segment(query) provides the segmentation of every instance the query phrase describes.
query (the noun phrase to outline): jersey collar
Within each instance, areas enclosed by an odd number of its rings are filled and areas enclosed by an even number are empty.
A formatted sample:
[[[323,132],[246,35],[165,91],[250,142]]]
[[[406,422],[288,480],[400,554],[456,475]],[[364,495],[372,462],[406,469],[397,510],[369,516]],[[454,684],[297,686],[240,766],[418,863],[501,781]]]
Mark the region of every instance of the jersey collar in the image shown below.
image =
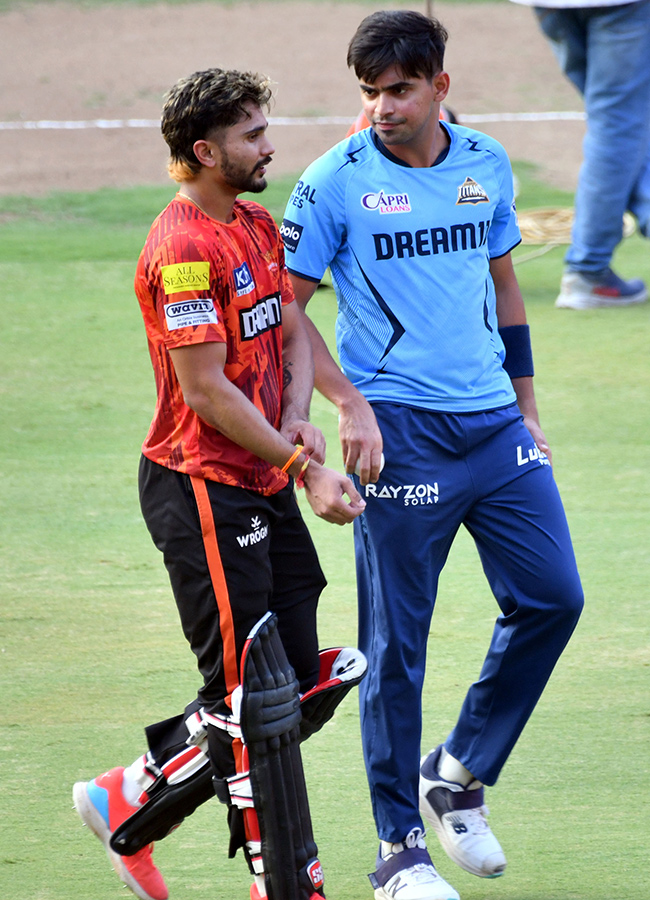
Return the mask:
[[[371,127],[370,130],[370,137],[376,148],[380,153],[392,162],[397,165],[408,168],[413,168],[411,165],[395,156],[383,143]],[[445,160],[449,153],[453,139],[452,134],[446,123],[440,120],[440,125],[444,128],[448,135],[449,139],[449,143],[436,159],[432,167],[439,165]]]

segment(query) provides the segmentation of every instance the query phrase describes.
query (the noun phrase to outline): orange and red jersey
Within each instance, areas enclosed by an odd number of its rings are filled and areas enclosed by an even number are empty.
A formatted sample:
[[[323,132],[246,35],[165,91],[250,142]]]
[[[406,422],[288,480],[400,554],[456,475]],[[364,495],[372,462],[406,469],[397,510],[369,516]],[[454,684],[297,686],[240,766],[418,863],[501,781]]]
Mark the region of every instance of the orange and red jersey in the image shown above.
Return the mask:
[[[228,348],[224,373],[277,429],[280,421],[282,386],[282,306],[294,299],[284,260],[284,251],[278,230],[270,214],[256,202],[236,201],[233,221],[227,224],[211,218],[190,201],[177,195],[152,225],[136,268],[135,289],[144,319],[157,390],[157,403],[153,419],[142,449],[144,455],[158,464],[188,474],[272,495],[287,484],[288,475],[233,442],[205,422],[185,403],[168,350],[208,342],[224,342]]]

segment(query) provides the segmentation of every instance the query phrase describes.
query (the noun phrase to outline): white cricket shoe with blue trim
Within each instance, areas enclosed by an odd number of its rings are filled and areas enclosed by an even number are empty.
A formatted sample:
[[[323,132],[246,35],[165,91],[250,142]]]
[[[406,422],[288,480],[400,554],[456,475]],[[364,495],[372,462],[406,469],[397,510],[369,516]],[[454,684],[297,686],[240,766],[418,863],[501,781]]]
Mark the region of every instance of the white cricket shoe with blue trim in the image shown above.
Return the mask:
[[[435,831],[446,854],[464,870],[481,877],[494,878],[503,874],[506,867],[506,859],[501,846],[489,827],[487,820],[488,810],[484,803],[483,787],[469,790],[460,784],[442,779],[437,770],[442,746],[421,759],[419,790],[420,813]]]
[[[368,876],[374,889],[375,900],[460,900],[458,892],[445,881],[437,872],[426,848],[423,831],[417,828],[412,830],[403,842],[388,845],[381,843],[376,863],[376,871]]]

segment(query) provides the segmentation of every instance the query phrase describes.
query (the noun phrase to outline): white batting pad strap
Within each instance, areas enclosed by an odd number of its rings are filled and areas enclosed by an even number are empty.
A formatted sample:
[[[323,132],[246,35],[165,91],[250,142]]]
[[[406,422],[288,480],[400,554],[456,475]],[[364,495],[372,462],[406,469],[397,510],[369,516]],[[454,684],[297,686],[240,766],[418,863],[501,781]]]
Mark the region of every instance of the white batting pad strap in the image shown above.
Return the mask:
[[[248,771],[243,773],[239,773],[227,779],[228,786],[232,801],[234,805],[241,809],[250,808],[254,808],[252,793],[252,787]]]
[[[161,769],[157,765],[154,757],[150,750],[143,756],[144,770],[154,781],[161,775]]]
[[[216,715],[204,712],[204,719],[208,724],[226,731],[232,737],[242,739],[241,728],[238,720],[234,716]]]
[[[148,791],[161,773],[149,752],[136,760],[128,767],[124,768],[122,789],[126,799],[131,805],[140,806],[148,799]]]
[[[242,685],[238,685],[233,691],[230,698],[231,699],[232,719],[238,723],[239,723],[241,716],[241,707],[243,695],[243,689]]]
[[[185,724],[189,732],[189,736],[186,743],[191,746],[201,746],[205,751],[207,748],[207,723],[205,720],[205,712],[202,707],[200,710],[194,713],[185,720]]]
[[[261,841],[249,840],[247,843],[247,848],[249,852],[251,864],[255,875],[264,875],[264,865],[261,853]]]

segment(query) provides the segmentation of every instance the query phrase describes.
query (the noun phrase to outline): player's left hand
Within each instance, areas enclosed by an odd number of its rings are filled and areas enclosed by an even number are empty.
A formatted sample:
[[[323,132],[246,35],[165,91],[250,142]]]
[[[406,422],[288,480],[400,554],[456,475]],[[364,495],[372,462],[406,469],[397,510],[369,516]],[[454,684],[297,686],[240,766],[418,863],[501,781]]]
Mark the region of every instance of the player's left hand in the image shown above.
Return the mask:
[[[524,423],[530,432],[538,449],[546,455],[551,465],[552,465],[552,454],[547,440],[538,422],[532,416],[524,416]]]

